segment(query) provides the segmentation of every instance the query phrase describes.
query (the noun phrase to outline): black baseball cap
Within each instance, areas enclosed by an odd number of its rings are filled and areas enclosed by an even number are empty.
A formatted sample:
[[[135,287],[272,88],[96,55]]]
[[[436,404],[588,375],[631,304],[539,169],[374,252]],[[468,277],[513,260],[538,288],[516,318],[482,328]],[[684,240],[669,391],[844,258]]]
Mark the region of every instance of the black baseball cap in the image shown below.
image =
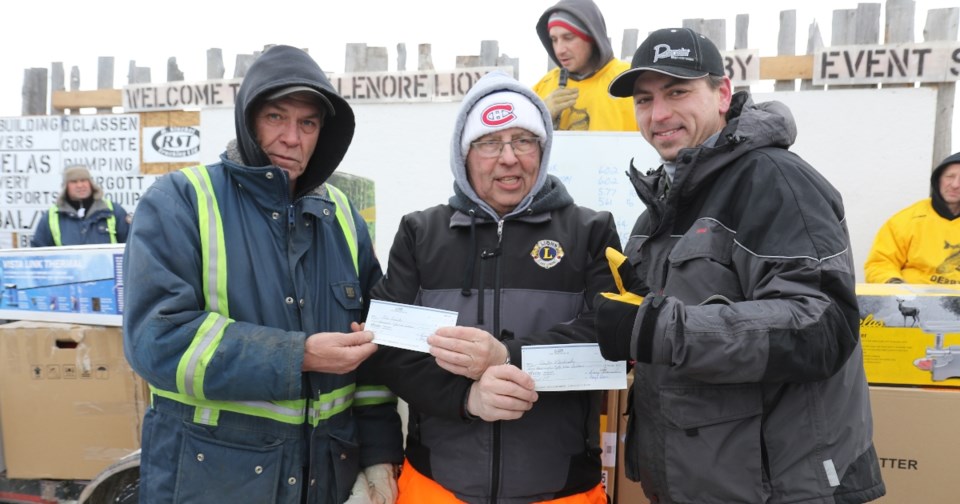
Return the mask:
[[[683,79],[696,79],[710,75],[721,76],[725,75],[722,58],[718,49],[708,38],[688,28],[667,28],[654,31],[646,38],[636,51],[631,62],[631,68],[618,75],[610,84],[608,90],[609,94],[615,97],[633,97],[634,83],[639,74],[649,70]]]

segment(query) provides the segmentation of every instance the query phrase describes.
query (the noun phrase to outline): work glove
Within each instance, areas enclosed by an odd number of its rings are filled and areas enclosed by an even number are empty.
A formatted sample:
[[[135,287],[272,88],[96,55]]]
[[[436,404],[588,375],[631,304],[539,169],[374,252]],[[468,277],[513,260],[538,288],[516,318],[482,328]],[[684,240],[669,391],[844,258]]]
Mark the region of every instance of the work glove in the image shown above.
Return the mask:
[[[630,347],[633,329],[639,308],[644,298],[635,292],[644,289],[627,257],[612,247],[607,247],[605,253],[609,267],[613,275],[618,292],[603,292],[597,295],[595,300],[596,320],[595,324],[601,353],[607,361],[623,361],[631,359]]]
[[[358,475],[350,495],[345,504],[394,504],[398,494],[396,478],[396,470],[393,464],[386,463],[370,466],[362,470]]]
[[[369,466],[362,471],[366,476],[370,490],[370,498],[374,504],[394,504],[398,496],[397,473],[397,469],[394,464],[386,463]]]
[[[579,92],[577,88],[567,88],[563,87],[555,90],[548,95],[544,100],[552,119],[557,120],[562,111],[573,106],[578,98]]]

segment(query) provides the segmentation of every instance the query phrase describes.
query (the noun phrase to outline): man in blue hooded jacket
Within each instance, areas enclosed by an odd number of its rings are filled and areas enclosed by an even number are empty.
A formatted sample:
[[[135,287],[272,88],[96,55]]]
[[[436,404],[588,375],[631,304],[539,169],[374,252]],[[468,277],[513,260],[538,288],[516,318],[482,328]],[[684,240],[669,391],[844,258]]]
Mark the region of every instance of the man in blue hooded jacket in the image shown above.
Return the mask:
[[[325,183],[341,161],[352,139],[355,123],[351,107],[336,93],[320,68],[304,50],[278,45],[263,53],[248,71],[236,99],[236,137],[218,163],[184,169],[158,179],[142,198],[126,250],[124,267],[128,285],[124,323],[125,353],[133,368],[151,384],[152,403],[143,423],[140,502],[222,503],[226,502],[343,503],[356,487],[354,502],[364,498],[392,503],[395,493],[394,466],[402,461],[402,438],[395,397],[387,389],[368,382],[362,362],[376,350],[371,333],[359,330],[368,305],[368,291],[382,275],[364,221],[339,190]]]

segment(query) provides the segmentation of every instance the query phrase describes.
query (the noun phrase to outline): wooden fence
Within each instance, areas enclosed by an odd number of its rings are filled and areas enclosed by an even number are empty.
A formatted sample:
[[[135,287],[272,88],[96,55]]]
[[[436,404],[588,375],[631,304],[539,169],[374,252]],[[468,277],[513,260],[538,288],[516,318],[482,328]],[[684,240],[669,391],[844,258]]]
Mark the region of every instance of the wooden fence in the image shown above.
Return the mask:
[[[842,9],[833,11],[830,46],[893,44],[957,40],[959,8],[932,9],[928,11],[922,41],[915,39],[915,2],[911,0],[887,0],[885,22],[881,28],[881,3],[860,3],[856,9]],[[38,68],[24,70],[22,115],[40,115],[48,113],[46,98],[50,98],[49,114],[59,114],[82,108],[95,108],[102,113],[108,113],[122,104],[121,90],[114,88],[114,58],[99,57],[97,90],[81,92],[78,67],[71,68],[69,91],[66,86],[63,63],[53,62],[50,69]],[[814,54],[825,46],[816,21],[808,27],[807,45],[803,54],[798,55],[796,49],[797,31],[795,10],[785,10],[780,13],[777,56],[760,57],[760,80],[774,80],[774,90],[825,90],[824,86],[813,85]],[[920,83],[937,88],[936,125],[931,149],[934,165],[950,154],[956,82]],[[389,61],[386,47],[369,47],[365,44],[346,44],[345,72],[387,71]],[[482,41],[479,55],[457,56],[455,68],[489,66],[512,66],[517,76],[520,61],[500,53],[498,41]],[[727,25],[725,19],[684,19],[681,25],[697,30],[712,39],[721,51],[727,50]],[[225,70],[221,49],[207,49],[207,79],[224,79]],[[741,14],[735,18],[734,50],[751,48],[748,38],[749,15]],[[134,60],[129,62],[127,77],[128,84],[151,83],[151,69],[137,66]],[[623,34],[620,58],[630,59],[638,44],[638,29],[626,29]],[[241,78],[262,50],[236,56],[233,78]],[[417,69],[422,71],[434,70],[430,44],[419,44]],[[166,82],[182,81],[184,77],[175,58],[168,59]],[[404,44],[398,44],[396,67],[399,72],[407,69],[407,52]],[[879,87],[875,84],[827,85],[831,89],[857,87]],[[883,87],[912,87],[916,84],[882,84]]]

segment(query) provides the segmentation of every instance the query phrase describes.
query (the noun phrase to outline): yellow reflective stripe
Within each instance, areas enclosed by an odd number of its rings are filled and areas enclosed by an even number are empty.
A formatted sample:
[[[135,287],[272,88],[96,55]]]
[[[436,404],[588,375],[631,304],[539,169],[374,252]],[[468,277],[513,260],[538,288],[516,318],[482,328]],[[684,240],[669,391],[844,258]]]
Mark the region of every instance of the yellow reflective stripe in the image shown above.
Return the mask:
[[[326,184],[328,189],[328,193],[335,204],[335,214],[339,224],[346,238],[356,272],[359,278],[358,253],[358,249],[356,225],[349,203],[349,200],[343,192],[331,184]]]
[[[177,372],[177,384],[178,392],[201,399],[205,398],[203,387],[205,373],[208,365],[222,339],[226,327],[234,321],[215,313],[208,313],[205,319],[197,330],[189,347],[180,359]]]
[[[310,424],[314,427],[318,425],[320,421],[324,421],[350,408],[353,403],[356,386],[354,383],[349,385],[324,394],[319,395],[318,399],[311,402],[310,408],[308,412]]]
[[[397,396],[391,392],[389,388],[385,386],[358,386],[354,399],[355,406],[367,406],[383,404],[397,403]]]
[[[196,407],[198,412],[194,417],[194,421],[215,426],[220,410],[241,414],[271,419],[279,422],[296,425],[304,423],[306,412],[306,400],[262,401],[217,401],[200,399],[151,387],[151,391],[155,394],[181,403]]]
[[[197,195],[198,219],[201,243],[204,285],[205,310],[216,312],[229,317],[229,312],[227,291],[226,256],[225,241],[219,207],[212,186],[206,166],[200,165],[182,170],[194,187]]]
[[[115,216],[113,212],[114,208],[111,200],[104,198],[103,200],[107,207],[110,211],[110,215],[107,220],[107,225],[112,245],[117,243],[116,232],[116,220]]]
[[[48,213],[48,222],[53,240],[56,246],[62,246],[62,241],[61,232],[59,224],[59,214],[57,206],[55,205],[49,208]]]

